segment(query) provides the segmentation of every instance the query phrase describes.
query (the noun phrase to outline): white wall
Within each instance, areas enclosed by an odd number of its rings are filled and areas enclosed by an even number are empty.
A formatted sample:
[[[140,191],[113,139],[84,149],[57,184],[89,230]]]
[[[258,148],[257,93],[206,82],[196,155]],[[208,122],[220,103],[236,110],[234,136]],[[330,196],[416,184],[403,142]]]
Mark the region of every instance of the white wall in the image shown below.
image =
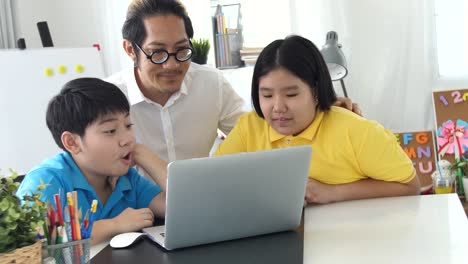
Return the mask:
[[[107,76],[132,63],[124,52],[122,46],[121,28],[125,19],[127,7],[131,0],[85,0],[75,1],[53,0],[14,0],[14,13],[16,37],[26,39],[27,48],[41,48],[42,46],[36,23],[40,21],[47,21],[52,38],[55,47],[88,47],[94,44],[100,44],[104,61],[104,70]],[[191,18],[195,31],[194,38],[205,38],[212,39],[210,4],[210,0],[200,0],[194,1],[182,0]]]
[[[16,34],[17,38],[25,38],[27,48],[41,48],[42,44],[36,23],[40,21],[47,21],[53,42],[55,47],[90,47],[94,44],[100,44],[104,63],[104,70],[106,75],[110,74],[119,70],[123,65],[127,65],[131,62],[123,51],[122,44],[122,40],[120,31],[125,17],[126,9],[130,0],[84,0],[74,1],[52,0],[14,0],[14,17]]]
[[[269,0],[241,0],[242,8],[242,15],[244,42],[244,47],[263,47],[267,45],[272,41],[276,39],[280,39],[291,33],[290,6],[290,0],[277,0],[273,1]]]
[[[431,22],[423,21],[434,19],[430,6],[433,1],[415,0],[408,1],[364,0],[320,0],[281,0],[277,1],[255,0],[239,0],[243,6],[244,26],[249,21],[253,22],[257,27],[244,28],[244,35],[258,37],[261,41],[251,40],[244,44],[252,46],[262,45],[265,38],[270,40],[283,37],[291,32],[301,34],[309,38],[320,47],[325,43],[325,35],[327,31],[334,30],[338,32],[348,62],[349,74],[345,80],[349,96],[361,105],[366,117],[377,120],[393,130],[410,130],[431,129],[433,125],[432,118],[428,112],[432,112],[431,91],[451,88],[466,87],[466,81],[430,79],[435,65],[433,47],[421,43],[432,43]],[[125,17],[126,8],[130,0],[86,0],[74,1],[52,0],[15,0],[17,37],[24,37],[28,48],[42,47],[35,23],[44,20],[48,21],[54,44],[58,47],[81,47],[99,43],[103,47],[104,68],[106,75],[117,71],[131,62],[122,51],[120,30]],[[195,37],[212,39],[210,0],[181,0],[185,5],[194,25]],[[279,25],[264,24],[268,18],[275,18]],[[385,110],[395,106],[399,107],[399,111],[388,114]],[[336,82],[336,91],[341,95],[341,86]],[[288,22],[287,13],[294,19]],[[213,55],[209,61],[213,64]]]
[[[191,19],[194,30],[194,39],[205,38],[210,40],[211,47],[208,59],[208,64],[214,64],[214,51],[212,27],[211,16],[214,15],[210,13],[210,0],[180,0],[186,8],[188,14]]]
[[[102,42],[102,38],[99,34],[99,25],[101,24],[95,13],[95,0],[66,1],[60,0],[15,0],[15,23],[17,31],[17,38],[25,37],[27,48],[40,48],[42,45],[37,28],[36,23],[40,21],[47,21],[54,45],[58,47],[88,47],[96,43]]]

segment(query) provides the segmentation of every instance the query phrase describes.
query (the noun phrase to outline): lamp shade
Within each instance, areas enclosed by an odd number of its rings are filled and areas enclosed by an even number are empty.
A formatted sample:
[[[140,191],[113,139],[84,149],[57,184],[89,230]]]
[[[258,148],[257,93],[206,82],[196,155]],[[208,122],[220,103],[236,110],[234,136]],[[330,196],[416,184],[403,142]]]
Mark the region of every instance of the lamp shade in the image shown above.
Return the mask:
[[[348,73],[347,69],[347,65],[345,57],[341,50],[341,46],[338,42],[338,36],[336,32],[331,31],[326,34],[326,42],[321,51],[323,57],[328,67],[330,74],[332,80],[335,81],[343,79]]]

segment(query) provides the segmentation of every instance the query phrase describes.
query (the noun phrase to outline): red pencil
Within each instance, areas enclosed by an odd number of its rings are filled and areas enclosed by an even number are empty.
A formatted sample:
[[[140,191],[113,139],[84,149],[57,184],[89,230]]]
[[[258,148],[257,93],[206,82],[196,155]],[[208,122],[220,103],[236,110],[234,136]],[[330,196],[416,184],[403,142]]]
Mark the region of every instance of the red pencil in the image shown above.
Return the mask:
[[[60,199],[60,195],[55,193],[54,198],[56,204],[58,220],[60,226],[63,226],[64,224],[62,208]]]
[[[49,235],[51,235],[53,228],[56,224],[56,214],[53,208],[53,207],[49,201],[48,203],[48,208],[47,212],[49,217],[50,222],[50,226],[48,227],[49,231]]]

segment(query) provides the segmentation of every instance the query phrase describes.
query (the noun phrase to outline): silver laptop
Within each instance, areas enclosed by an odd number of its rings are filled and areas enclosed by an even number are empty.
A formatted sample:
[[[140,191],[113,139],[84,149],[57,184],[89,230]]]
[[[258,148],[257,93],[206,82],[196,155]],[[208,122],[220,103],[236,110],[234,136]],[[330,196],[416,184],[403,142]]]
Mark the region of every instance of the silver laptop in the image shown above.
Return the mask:
[[[175,161],[168,164],[168,176],[166,206],[165,226],[158,226],[142,229],[147,233],[149,238],[169,250],[185,247],[253,236],[294,229],[299,227],[312,151],[310,146],[300,146],[287,148],[206,158]]]

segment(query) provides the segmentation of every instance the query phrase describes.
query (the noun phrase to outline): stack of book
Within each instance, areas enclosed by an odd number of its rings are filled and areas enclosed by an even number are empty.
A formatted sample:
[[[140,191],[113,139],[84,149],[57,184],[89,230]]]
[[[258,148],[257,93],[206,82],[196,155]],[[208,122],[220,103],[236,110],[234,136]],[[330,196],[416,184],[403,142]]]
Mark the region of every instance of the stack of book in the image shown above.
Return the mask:
[[[241,60],[244,61],[245,65],[248,66],[254,66],[259,54],[264,49],[261,47],[243,47],[240,51]]]

